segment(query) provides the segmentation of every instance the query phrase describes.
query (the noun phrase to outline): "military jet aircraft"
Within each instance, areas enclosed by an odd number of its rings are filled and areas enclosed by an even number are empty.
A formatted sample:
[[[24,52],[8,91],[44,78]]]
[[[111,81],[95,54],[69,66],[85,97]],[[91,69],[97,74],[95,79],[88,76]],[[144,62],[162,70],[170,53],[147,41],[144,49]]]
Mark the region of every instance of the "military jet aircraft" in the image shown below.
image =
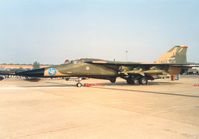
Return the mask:
[[[144,85],[148,84],[148,80],[154,80],[156,75],[167,75],[165,74],[175,75],[179,74],[183,68],[188,68],[194,65],[187,64],[186,51],[187,53],[187,46],[181,46],[176,46],[171,49],[159,59],[153,63],[144,63],[126,62],[110,61],[98,59],[81,59],[72,61],[66,64],[37,69],[23,72],[15,73],[20,76],[31,77],[45,77],[47,78],[66,77],[93,78],[110,80],[110,82],[115,83],[118,76],[126,80],[128,84],[139,84]],[[77,87],[81,87],[82,83],[78,80]]]

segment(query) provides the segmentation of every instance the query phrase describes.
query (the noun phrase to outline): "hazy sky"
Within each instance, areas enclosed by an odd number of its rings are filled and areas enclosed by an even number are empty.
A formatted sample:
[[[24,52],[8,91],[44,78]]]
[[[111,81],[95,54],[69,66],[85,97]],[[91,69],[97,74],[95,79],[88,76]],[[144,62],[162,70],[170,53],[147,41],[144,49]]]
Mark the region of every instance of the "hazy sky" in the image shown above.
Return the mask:
[[[75,59],[84,57],[97,58],[112,60],[114,59],[123,61],[126,60],[125,51],[128,50],[128,61],[137,61],[152,62],[169,49],[175,45],[184,44],[189,46],[188,55],[188,61],[199,62],[199,0],[0,0],[0,63],[32,63],[36,60],[42,63],[50,63],[54,64],[63,63],[65,59]]]

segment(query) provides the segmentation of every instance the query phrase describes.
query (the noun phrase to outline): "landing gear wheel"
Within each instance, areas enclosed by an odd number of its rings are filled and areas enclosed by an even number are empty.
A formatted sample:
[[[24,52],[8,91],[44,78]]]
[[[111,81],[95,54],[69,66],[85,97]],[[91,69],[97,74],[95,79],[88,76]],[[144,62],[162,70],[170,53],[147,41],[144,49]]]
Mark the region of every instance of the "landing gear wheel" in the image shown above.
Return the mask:
[[[127,83],[130,84],[134,84],[133,80],[129,79],[127,79]]]
[[[0,81],[4,79],[4,77],[0,76]]]
[[[113,78],[111,79],[110,80],[111,83],[116,83],[116,78]]]
[[[138,79],[134,79],[134,83],[135,85],[139,85],[140,83]]]
[[[148,83],[148,82],[147,78],[144,77],[140,79],[140,84],[145,85],[149,84]]]
[[[84,85],[81,83],[77,83],[76,86],[78,87],[82,87]]]

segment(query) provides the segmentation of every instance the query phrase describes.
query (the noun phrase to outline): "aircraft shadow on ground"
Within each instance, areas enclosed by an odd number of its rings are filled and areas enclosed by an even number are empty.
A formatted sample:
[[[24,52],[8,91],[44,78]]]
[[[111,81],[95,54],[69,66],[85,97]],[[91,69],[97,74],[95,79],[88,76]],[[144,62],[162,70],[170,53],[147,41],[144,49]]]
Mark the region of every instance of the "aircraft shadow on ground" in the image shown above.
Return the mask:
[[[29,85],[19,86],[22,87],[36,87],[34,88],[45,87],[43,88],[48,87],[53,87],[51,88],[56,87],[76,87],[76,83],[72,84],[68,84],[67,82],[65,83],[48,82],[47,82],[46,83],[48,84],[44,85],[35,84],[33,85]],[[141,85],[130,85],[125,82],[109,83],[86,83],[86,82],[83,84],[87,84],[91,85],[86,87],[101,86],[132,86],[130,87],[137,86],[143,86]],[[150,83],[146,86],[159,85],[171,85],[180,84],[182,83],[166,82],[148,82]],[[28,82],[40,82],[37,80],[28,80]]]
[[[56,83],[55,83],[56,82],[45,82],[49,84],[44,85],[39,85],[37,84],[33,85],[29,85],[19,86],[22,87],[27,88],[25,87],[29,88],[27,87],[34,88],[47,88],[60,87],[64,87],[62,88],[67,87],[75,87],[75,85],[71,84]]]
[[[38,82],[42,79],[24,79],[25,81],[32,82]]]
[[[132,89],[118,88],[107,88],[103,86],[132,86],[133,89],[133,86],[142,86],[140,85],[129,85],[124,82],[118,82],[114,84],[110,83],[104,83],[94,84],[88,87],[94,88],[106,90],[124,91],[129,92],[136,92],[150,94],[164,95],[171,96],[187,97],[192,98],[199,98],[199,96],[195,95],[180,94],[167,92],[148,91]],[[59,87],[64,87],[62,88],[71,87],[76,87],[76,85],[74,84],[61,83],[51,82],[45,82],[49,84],[47,85],[41,85],[21,86],[22,87],[29,88],[27,87],[35,88],[39,88],[44,87],[42,88]],[[183,83],[165,82],[150,82],[149,85],[170,85],[181,84]]]
[[[171,82],[149,82],[148,85],[143,85],[146,86],[160,85],[172,85],[181,84],[183,83]],[[124,86],[144,86],[142,85],[134,85],[128,84],[125,82],[119,82],[115,83],[103,83],[100,85],[113,86],[119,86],[117,85]]]
[[[163,92],[151,91],[138,90],[132,89],[128,89],[114,88],[106,88],[98,86],[94,86],[96,87],[92,87],[94,88],[106,90],[112,90],[119,91],[134,92],[142,93],[151,94],[163,95],[172,96],[186,97],[193,98],[199,98],[199,96],[195,95],[180,94],[176,93]]]

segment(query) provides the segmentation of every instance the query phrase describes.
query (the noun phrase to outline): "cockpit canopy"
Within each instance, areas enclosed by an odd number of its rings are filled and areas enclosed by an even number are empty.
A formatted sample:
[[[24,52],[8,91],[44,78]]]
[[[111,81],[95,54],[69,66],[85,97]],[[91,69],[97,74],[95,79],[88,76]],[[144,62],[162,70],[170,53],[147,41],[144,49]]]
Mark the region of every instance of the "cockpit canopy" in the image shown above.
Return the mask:
[[[82,59],[73,60],[72,59],[71,64],[76,64],[89,62],[100,61],[104,61],[105,63],[106,60],[99,59],[89,58],[80,58]]]

